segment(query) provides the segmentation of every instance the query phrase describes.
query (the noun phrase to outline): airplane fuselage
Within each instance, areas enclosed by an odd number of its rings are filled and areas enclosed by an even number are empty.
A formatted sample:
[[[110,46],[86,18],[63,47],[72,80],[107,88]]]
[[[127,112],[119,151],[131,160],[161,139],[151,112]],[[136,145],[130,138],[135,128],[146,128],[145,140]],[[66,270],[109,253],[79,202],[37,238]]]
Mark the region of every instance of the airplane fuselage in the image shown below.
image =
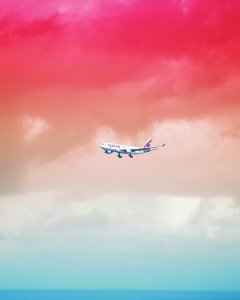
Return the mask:
[[[126,154],[130,155],[131,154],[133,155],[142,154],[149,150],[138,150],[137,151],[138,147],[126,145],[119,144],[113,143],[104,143],[98,146],[103,149],[106,152],[104,153],[110,154],[114,152],[122,154]]]
[[[166,144],[164,144],[160,146],[151,146],[152,139],[150,137],[145,144],[141,147],[132,146],[128,145],[119,144],[107,142],[103,143],[98,146],[102,149],[103,149],[106,154],[117,153],[119,158],[122,158],[122,154],[127,154],[131,159],[135,155],[143,154],[154,150],[158,150],[158,148],[162,147]]]

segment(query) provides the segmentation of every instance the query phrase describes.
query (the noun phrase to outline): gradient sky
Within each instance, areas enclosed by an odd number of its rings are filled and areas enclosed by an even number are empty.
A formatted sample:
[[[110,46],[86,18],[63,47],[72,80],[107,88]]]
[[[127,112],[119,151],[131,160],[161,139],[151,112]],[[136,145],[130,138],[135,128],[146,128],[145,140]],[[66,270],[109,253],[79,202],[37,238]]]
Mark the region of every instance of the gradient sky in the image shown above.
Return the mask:
[[[214,0],[35,0],[0,0],[0,276],[0,288],[139,288],[201,290],[238,290],[240,274],[240,70],[240,1]],[[150,135],[155,145],[167,143],[164,149],[131,159],[124,157],[121,161],[114,155],[104,155],[97,145],[108,141],[142,146]]]

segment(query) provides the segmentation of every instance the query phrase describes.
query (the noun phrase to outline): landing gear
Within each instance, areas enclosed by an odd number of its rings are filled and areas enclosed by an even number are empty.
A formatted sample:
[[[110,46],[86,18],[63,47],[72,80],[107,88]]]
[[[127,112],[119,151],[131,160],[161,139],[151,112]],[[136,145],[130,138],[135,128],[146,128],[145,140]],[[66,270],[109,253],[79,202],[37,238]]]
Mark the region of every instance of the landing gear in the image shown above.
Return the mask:
[[[128,155],[130,156],[128,157],[133,158],[133,155],[131,154]]]
[[[119,157],[117,158],[122,158],[122,155],[121,157],[120,152],[117,156]]]

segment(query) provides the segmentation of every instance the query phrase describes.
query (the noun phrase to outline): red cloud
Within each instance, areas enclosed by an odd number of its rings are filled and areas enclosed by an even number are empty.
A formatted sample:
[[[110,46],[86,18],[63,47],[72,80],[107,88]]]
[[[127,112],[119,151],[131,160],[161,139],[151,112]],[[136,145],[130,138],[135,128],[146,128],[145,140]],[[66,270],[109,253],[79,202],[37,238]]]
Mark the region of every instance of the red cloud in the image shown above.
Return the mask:
[[[45,6],[42,1],[26,1],[22,2],[19,11],[15,1],[1,3],[0,36],[0,50],[1,126],[1,144],[8,145],[1,152],[1,161],[9,161],[9,148],[17,161],[26,160],[30,157],[54,157],[81,143],[86,143],[99,126],[109,126],[124,134],[131,134],[150,126],[153,121],[171,118],[191,118],[220,115],[236,121],[239,110],[239,91],[238,82],[240,66],[240,40],[239,36],[240,20],[240,1],[234,1],[131,1],[124,3],[98,1],[91,7],[86,7],[86,2],[69,1],[67,8],[59,9],[61,1],[54,1]],[[44,117],[50,125],[49,130],[44,137],[29,146],[25,145],[19,136],[21,132],[20,116],[28,115]]]

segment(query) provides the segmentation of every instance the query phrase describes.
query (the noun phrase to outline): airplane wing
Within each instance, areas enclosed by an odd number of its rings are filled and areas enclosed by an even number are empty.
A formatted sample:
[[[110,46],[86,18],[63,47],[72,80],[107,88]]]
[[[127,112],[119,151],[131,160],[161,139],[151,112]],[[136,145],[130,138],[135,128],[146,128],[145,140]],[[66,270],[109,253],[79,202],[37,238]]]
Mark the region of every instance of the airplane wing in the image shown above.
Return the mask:
[[[165,146],[165,144],[164,144],[160,146],[145,147],[141,148],[135,148],[131,149],[131,152],[143,151],[146,150],[146,151],[149,150],[156,150],[161,147]]]

